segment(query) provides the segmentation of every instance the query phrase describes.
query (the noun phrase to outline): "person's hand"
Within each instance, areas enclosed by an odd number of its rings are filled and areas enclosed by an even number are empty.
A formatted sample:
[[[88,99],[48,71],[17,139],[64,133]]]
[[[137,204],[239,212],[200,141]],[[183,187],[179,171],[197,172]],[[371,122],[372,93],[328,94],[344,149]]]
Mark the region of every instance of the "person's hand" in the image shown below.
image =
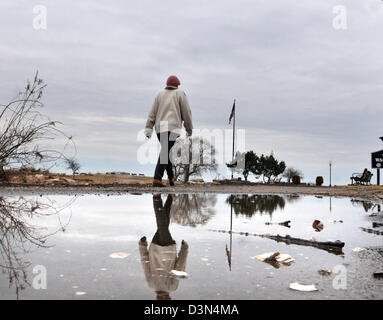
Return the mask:
[[[188,248],[188,243],[186,241],[182,240],[181,245],[182,247],[187,248]]]
[[[144,131],[144,132],[146,139],[150,140],[149,139],[151,138],[153,131],[152,129],[146,128]]]

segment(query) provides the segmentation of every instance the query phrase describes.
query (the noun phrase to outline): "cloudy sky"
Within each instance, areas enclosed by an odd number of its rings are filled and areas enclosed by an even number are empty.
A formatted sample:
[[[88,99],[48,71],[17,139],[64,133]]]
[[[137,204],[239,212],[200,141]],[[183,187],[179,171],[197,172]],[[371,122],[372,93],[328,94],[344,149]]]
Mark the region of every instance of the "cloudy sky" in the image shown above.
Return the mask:
[[[246,149],[261,153],[273,152],[277,158],[303,170],[307,181],[313,181],[318,174],[328,178],[328,161],[333,161],[333,184],[347,183],[350,175],[370,166],[370,152],[383,148],[383,143],[377,138],[383,135],[382,123],[383,79],[383,2],[379,0],[244,0],[230,1],[174,0],[108,1],[93,0],[39,1],[22,1],[2,0],[0,4],[2,15],[0,22],[0,103],[7,103],[38,70],[48,85],[44,96],[45,114],[64,123],[64,130],[74,136],[78,150],[78,158],[83,166],[82,171],[133,171],[152,174],[153,165],[140,165],[137,160],[137,150],[141,143],[137,139],[155,95],[162,88],[168,75],[177,74],[190,101],[195,128],[230,129],[228,121],[233,99],[237,100],[237,127],[246,130]],[[37,30],[32,25],[37,14],[32,11],[37,4],[47,7],[47,28]],[[341,4],[347,9],[347,29],[334,29],[334,8]]]

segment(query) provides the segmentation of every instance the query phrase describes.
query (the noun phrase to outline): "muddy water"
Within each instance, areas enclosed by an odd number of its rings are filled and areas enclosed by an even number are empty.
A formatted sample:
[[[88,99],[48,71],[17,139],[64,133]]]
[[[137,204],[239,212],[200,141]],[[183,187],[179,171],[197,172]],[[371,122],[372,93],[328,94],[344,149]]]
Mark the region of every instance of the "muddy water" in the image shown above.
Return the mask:
[[[382,227],[372,228],[372,222],[383,222],[383,215],[374,204],[345,198],[294,197],[273,195],[237,195],[193,194],[161,196],[127,194],[118,196],[94,195],[72,196],[45,196],[3,197],[0,202],[1,216],[0,230],[2,239],[0,251],[0,299],[156,299],[157,295],[169,296],[173,299],[383,299],[383,281],[373,277],[373,272],[383,269],[383,244]],[[279,235],[289,235],[296,238],[308,239],[313,238],[318,241],[340,240],[346,244],[340,254],[309,246],[295,245],[249,235],[241,235],[233,232]],[[296,260],[291,265],[278,268],[252,257],[266,252],[278,252],[288,254]],[[318,292],[299,292],[288,289],[291,282],[316,285]],[[173,267],[186,271],[190,276],[185,279],[179,279],[168,274]],[[313,228],[314,219],[323,222],[323,230],[318,231]],[[334,273],[325,276],[318,273],[319,269],[331,269]],[[274,224],[291,220],[289,227]],[[374,233],[364,231],[361,227],[376,231]],[[364,248],[359,252],[352,251],[356,247]],[[212,230],[228,231],[233,230],[232,234]]]

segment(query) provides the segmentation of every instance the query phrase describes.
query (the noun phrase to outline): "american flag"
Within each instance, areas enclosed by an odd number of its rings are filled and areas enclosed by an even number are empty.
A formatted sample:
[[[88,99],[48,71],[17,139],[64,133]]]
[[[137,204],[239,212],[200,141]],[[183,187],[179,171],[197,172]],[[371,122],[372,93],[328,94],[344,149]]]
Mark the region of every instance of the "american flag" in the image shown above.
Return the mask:
[[[235,118],[235,99],[234,101],[231,113],[229,119],[229,124],[231,124],[231,121],[234,116]]]

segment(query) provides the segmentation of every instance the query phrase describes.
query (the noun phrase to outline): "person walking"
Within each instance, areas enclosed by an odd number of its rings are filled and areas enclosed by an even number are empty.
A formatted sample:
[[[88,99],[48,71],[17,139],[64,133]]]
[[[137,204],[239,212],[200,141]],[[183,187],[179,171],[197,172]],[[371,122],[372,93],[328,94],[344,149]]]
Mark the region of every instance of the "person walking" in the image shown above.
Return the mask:
[[[149,140],[152,135],[154,126],[157,137],[161,145],[161,149],[155,170],[153,184],[156,187],[166,187],[162,183],[162,179],[165,171],[166,171],[170,185],[174,186],[174,174],[170,157],[170,151],[175,143],[176,139],[180,136],[183,123],[188,136],[191,136],[193,128],[191,111],[185,92],[179,89],[180,81],[175,75],[170,75],[167,80],[165,89],[161,90],[156,96],[152,107],[149,113],[145,128],[145,135]]]

